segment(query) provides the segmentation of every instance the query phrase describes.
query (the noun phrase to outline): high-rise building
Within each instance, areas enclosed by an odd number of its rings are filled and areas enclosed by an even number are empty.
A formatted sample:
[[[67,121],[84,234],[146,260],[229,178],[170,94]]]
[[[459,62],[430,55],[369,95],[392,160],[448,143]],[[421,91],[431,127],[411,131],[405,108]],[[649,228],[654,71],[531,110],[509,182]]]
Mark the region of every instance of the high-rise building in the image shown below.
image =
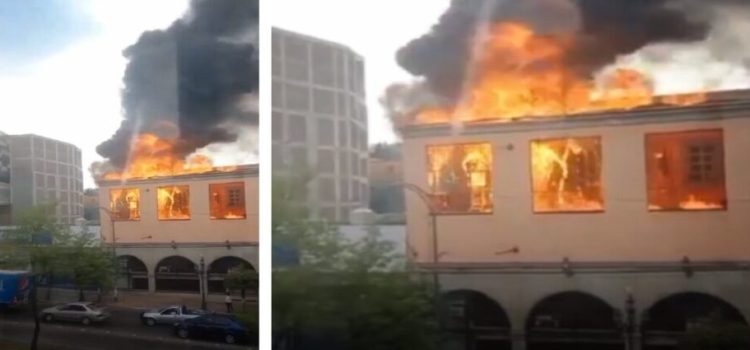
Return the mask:
[[[307,205],[313,218],[320,218],[338,222],[347,221],[349,212],[354,209],[368,206],[369,194],[367,175],[368,144],[367,139],[367,114],[365,101],[364,62],[362,57],[343,45],[280,29],[274,28],[272,33],[273,109],[273,161],[275,174],[282,174],[286,171],[305,171],[310,175],[307,197]]]
[[[28,135],[12,135],[7,137],[10,147],[10,189],[11,194],[10,199],[12,215],[14,220],[25,210],[35,206],[47,204],[54,204],[56,208],[55,215],[62,224],[74,224],[76,219],[83,216],[83,179],[81,153],[80,149],[71,144],[35,135]]]

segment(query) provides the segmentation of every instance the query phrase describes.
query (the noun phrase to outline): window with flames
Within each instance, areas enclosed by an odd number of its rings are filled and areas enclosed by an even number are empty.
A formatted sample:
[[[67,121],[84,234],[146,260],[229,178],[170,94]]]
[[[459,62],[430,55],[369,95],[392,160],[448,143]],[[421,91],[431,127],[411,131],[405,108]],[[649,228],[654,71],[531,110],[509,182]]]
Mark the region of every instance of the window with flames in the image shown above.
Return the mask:
[[[675,210],[724,210],[727,206],[724,166],[723,130],[698,130],[669,133],[650,134],[646,136],[648,186],[648,208],[652,211]]]
[[[448,213],[491,213],[493,209],[492,182],[492,146],[488,143],[474,143],[472,144],[435,145],[427,146],[428,172],[428,183],[434,203],[441,212]]]
[[[170,186],[160,187],[157,189],[158,219],[161,220],[186,220],[191,218],[190,205],[190,196],[189,187],[185,185],[181,186]]]
[[[112,218],[112,220],[140,220],[140,191],[137,189],[132,188],[128,189],[110,189],[110,207]]]
[[[600,137],[582,137],[541,140],[536,140],[531,142],[531,163],[533,190],[533,210],[538,213],[553,212],[588,212],[603,211],[604,205],[601,177],[602,159]]]
[[[209,187],[211,197],[210,207],[211,215],[211,219],[246,219],[245,194],[244,183],[240,182],[235,183],[211,184]]]

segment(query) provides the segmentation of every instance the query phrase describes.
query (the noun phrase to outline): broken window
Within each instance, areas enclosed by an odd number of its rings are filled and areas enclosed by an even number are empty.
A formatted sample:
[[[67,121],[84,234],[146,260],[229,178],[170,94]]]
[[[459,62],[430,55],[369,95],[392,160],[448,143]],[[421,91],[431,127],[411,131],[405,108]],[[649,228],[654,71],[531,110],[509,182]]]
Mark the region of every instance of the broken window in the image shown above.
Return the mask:
[[[724,165],[723,134],[722,130],[701,130],[681,132],[653,134],[646,135],[647,168],[648,180],[648,207],[650,211],[673,210],[717,210],[726,209],[727,204],[725,184]]]
[[[601,178],[601,167],[602,159],[600,137],[583,137],[581,138],[567,138],[532,141],[531,146],[532,179],[534,196],[534,211],[538,213],[551,212],[577,212],[600,211],[604,209]]]
[[[159,187],[157,196],[158,206],[158,218],[161,220],[181,220],[190,219],[190,211],[189,190],[189,186],[166,186],[164,187]]]
[[[427,147],[428,169],[428,184],[435,204],[440,211],[451,213],[491,213],[493,208],[492,187],[492,149],[490,143],[477,143],[475,144],[435,145]]]
[[[110,207],[112,220],[140,220],[140,192],[138,189],[130,188],[128,189],[110,189]]]
[[[234,183],[212,184],[209,187],[211,198],[210,211],[211,209],[211,219],[242,219],[246,218],[244,183],[239,182]]]

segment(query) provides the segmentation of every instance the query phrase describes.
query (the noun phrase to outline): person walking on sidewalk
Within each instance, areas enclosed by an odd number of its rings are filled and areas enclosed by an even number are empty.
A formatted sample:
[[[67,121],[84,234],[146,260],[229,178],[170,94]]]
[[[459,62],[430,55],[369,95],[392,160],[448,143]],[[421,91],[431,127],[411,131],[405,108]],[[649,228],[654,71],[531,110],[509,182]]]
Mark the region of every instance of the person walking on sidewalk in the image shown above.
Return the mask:
[[[226,291],[225,302],[227,310],[227,313],[233,313],[233,309],[232,298],[229,291],[228,290]]]

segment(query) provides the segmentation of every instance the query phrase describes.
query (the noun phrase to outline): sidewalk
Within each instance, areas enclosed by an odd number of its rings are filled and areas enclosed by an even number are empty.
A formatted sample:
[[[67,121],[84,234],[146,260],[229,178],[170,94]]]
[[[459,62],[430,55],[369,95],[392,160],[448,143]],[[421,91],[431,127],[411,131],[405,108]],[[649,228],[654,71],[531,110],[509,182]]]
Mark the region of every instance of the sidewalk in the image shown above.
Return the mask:
[[[118,296],[118,300],[115,302],[111,293],[102,296],[101,304],[112,307],[145,310],[171,305],[186,305],[188,308],[197,309],[201,307],[201,295],[196,293],[171,293],[161,292],[152,294],[147,292],[137,291],[119,291]],[[53,289],[52,298],[52,303],[58,303],[78,301],[78,292],[73,290]],[[222,312],[226,311],[226,307],[224,303],[224,295],[214,294],[209,294],[206,299],[207,309],[211,311]],[[98,295],[88,291],[85,295],[86,301],[97,301]],[[236,296],[234,296],[234,309],[238,311],[241,307],[241,300]],[[256,304],[255,298],[247,298],[246,305],[249,306]],[[39,296],[44,298],[44,291]]]

